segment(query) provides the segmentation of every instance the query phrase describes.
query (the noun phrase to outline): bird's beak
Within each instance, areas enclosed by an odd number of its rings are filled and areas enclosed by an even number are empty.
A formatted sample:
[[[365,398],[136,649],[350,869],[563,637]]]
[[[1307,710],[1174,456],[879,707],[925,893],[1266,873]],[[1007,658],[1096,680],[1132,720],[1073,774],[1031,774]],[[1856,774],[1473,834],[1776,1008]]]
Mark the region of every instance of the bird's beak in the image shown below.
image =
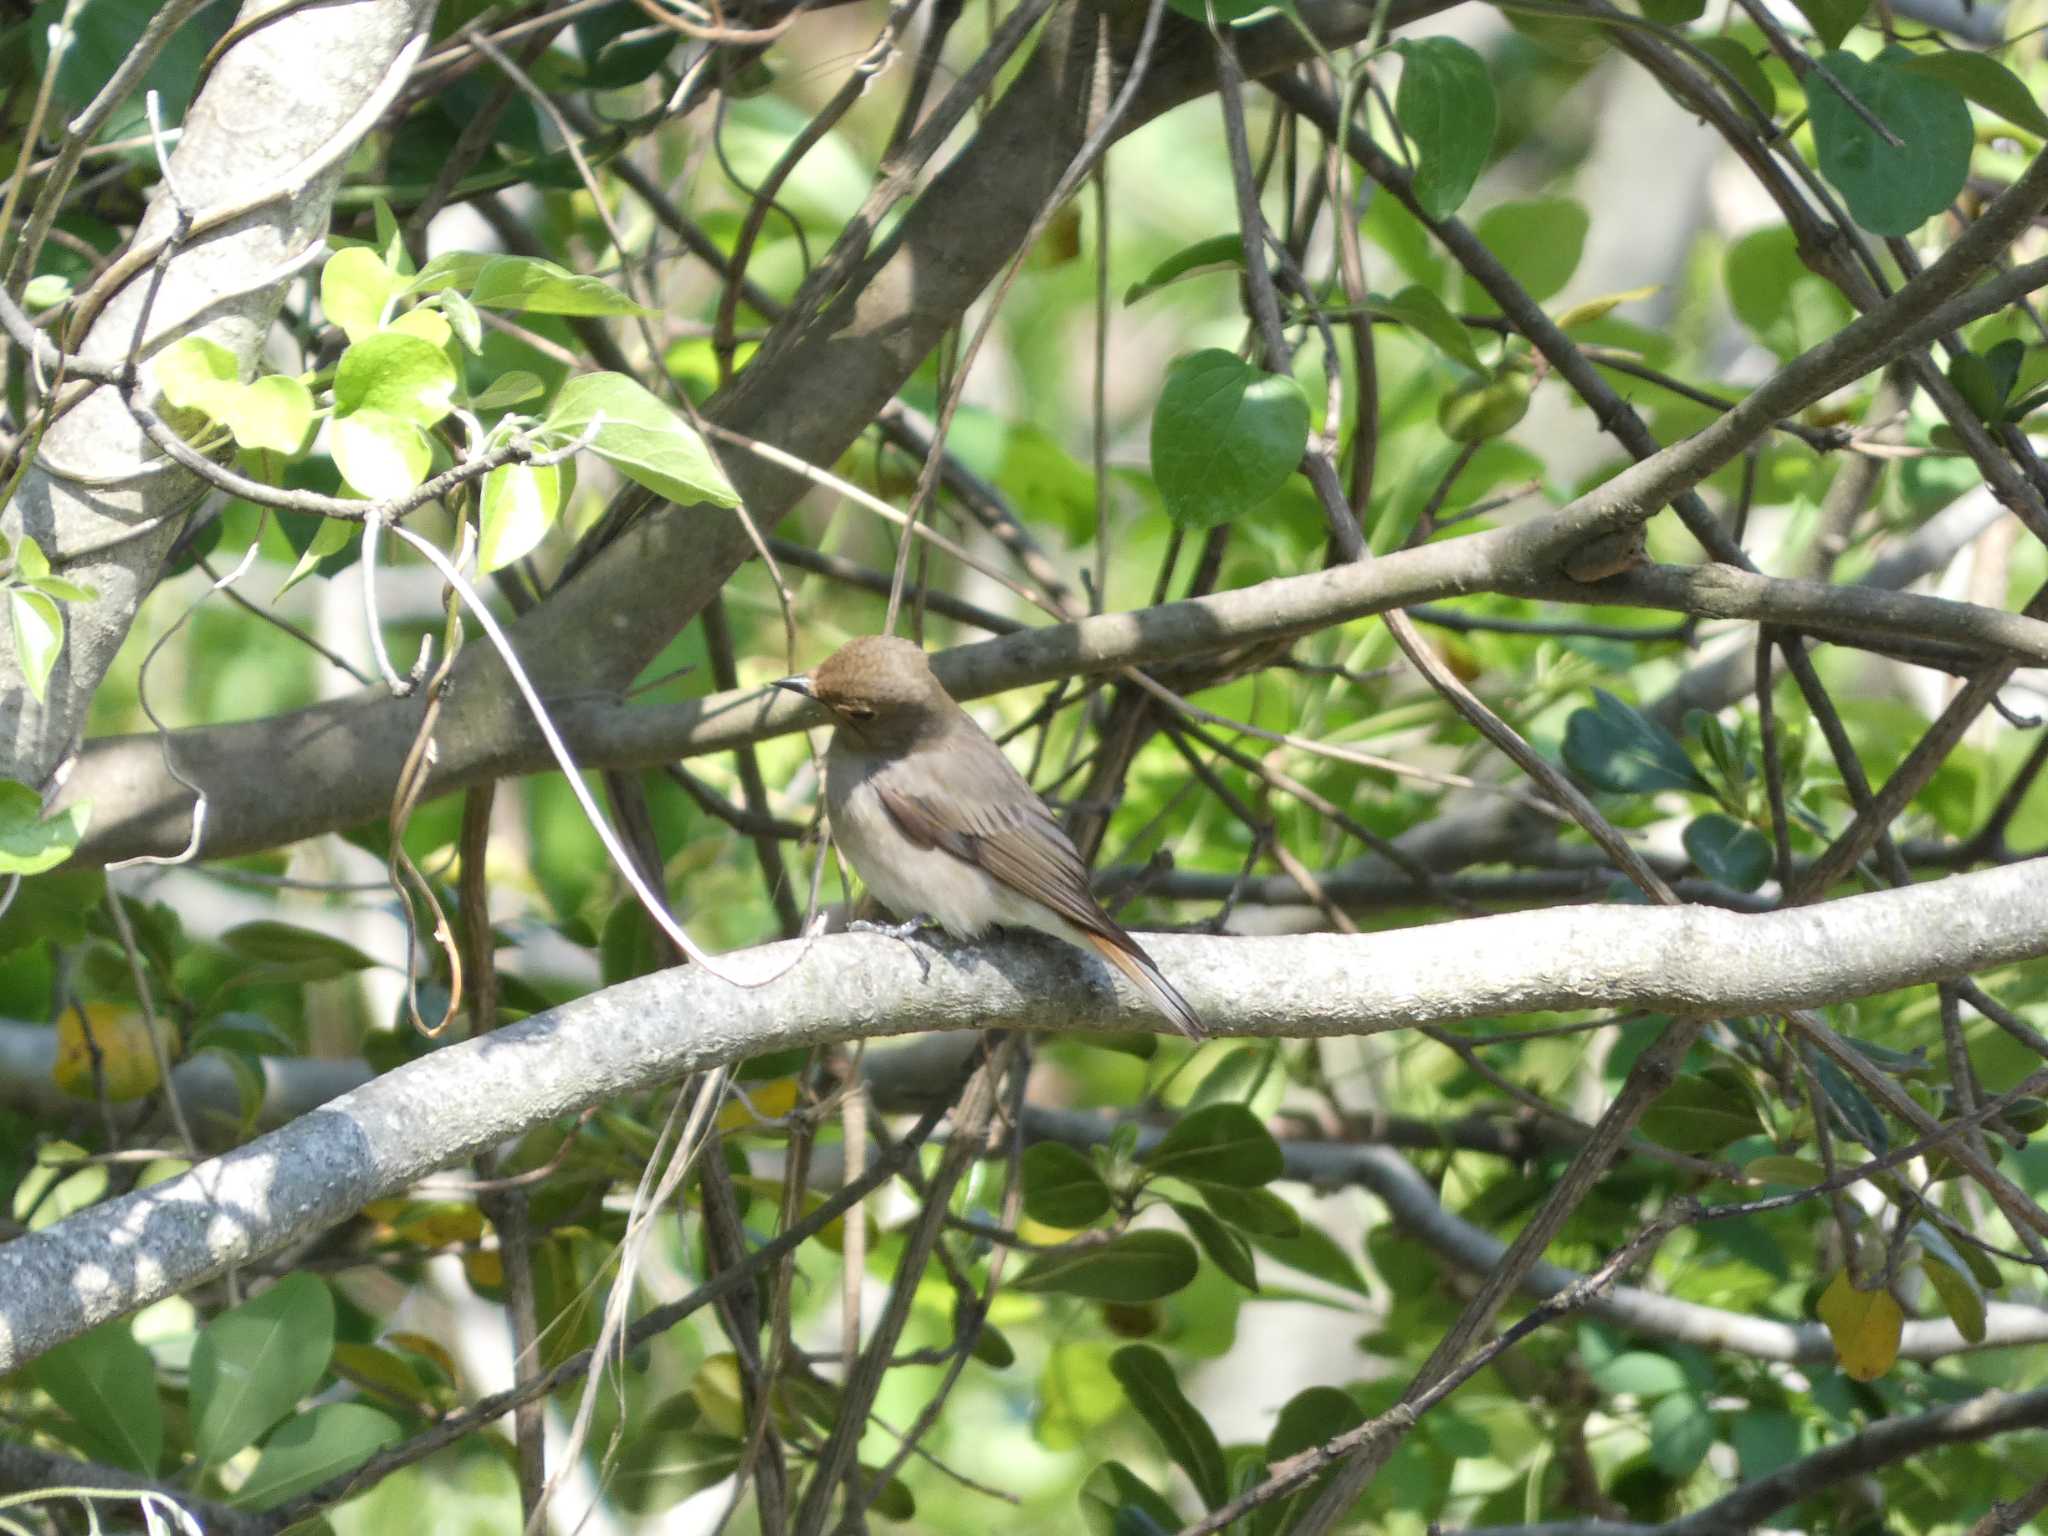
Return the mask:
[[[773,688],[794,693],[807,698],[817,697],[809,674],[798,674],[773,681],[770,685]]]

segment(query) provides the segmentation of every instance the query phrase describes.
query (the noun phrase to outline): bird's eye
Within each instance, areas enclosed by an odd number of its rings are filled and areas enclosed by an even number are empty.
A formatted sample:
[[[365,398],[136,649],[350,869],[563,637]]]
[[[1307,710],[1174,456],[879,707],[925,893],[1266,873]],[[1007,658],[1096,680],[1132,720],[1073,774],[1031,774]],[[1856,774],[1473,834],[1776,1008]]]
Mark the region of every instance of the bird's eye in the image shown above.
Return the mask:
[[[851,703],[844,706],[842,712],[850,720],[862,721],[873,719],[875,712],[873,708],[865,704]]]

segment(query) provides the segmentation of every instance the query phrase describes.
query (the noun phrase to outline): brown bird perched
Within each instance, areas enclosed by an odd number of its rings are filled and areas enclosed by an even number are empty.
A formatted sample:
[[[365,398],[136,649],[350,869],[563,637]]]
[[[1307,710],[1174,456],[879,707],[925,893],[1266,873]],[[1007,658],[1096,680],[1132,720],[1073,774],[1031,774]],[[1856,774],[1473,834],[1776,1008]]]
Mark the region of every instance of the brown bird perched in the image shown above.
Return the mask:
[[[826,760],[825,805],[834,840],[876,899],[910,921],[895,931],[901,937],[932,921],[959,938],[977,938],[993,925],[1030,928],[1092,950],[1125,975],[1165,1017],[1192,1039],[1204,1035],[1200,1018],[1139,945],[1092,897],[1085,863],[1041,799],[990,738],[944,690],[922,649],[907,640],[877,636],[855,639],[809,673],[778,680],[773,686],[814,699],[829,710],[836,726]]]

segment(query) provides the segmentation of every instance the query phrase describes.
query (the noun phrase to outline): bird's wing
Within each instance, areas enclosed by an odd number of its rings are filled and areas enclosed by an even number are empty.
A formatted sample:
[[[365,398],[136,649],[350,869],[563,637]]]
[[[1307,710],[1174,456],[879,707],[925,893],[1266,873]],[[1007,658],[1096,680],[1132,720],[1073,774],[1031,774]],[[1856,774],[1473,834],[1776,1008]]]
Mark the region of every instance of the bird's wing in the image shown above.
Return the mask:
[[[1102,910],[1090,893],[1086,866],[1070,840],[1035,795],[1019,781],[1026,797],[961,805],[957,796],[919,793],[891,781],[886,771],[872,781],[882,804],[905,835],[922,847],[940,849],[981,869],[1002,884],[1041,903],[1082,930],[1124,940],[1123,932]]]
[[[1073,844],[1020,774],[1014,776],[1013,793],[964,805],[957,795],[919,792],[885,769],[870,780],[882,805],[907,838],[921,847],[943,851],[979,868],[1000,883],[1040,903],[1078,929],[1081,939],[1127,976],[1163,1015],[1192,1039],[1204,1039],[1203,1023],[1191,1005],[1165,977],[1137,941],[1103,910],[1090,891],[1087,868]]]

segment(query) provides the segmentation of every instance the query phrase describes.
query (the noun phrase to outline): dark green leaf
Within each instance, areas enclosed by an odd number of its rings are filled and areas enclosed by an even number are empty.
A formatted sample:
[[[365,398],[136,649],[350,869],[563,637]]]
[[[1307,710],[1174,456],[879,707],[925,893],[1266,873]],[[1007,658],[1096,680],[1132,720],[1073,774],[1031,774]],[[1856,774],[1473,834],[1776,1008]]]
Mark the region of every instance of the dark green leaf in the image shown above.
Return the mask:
[[[94,1458],[153,1478],[163,1449],[163,1412],[156,1381],[154,1358],[134,1337],[125,1319],[107,1323],[41,1356],[34,1368],[35,1381],[80,1428],[83,1448]]]
[[[1654,1141],[1680,1151],[1698,1155],[1713,1155],[1737,1140],[1757,1133],[1760,1128],[1753,1102],[1729,1073],[1718,1068],[1679,1077],[1650,1107],[1640,1123],[1644,1134]]]
[[[324,1403],[282,1425],[264,1446],[255,1467],[233,1497],[237,1505],[258,1509],[270,1508],[358,1466],[403,1437],[399,1424],[386,1414],[359,1402]]]
[[[1682,1365],[1670,1356],[1648,1351],[1635,1350],[1624,1352],[1594,1366],[1591,1373],[1595,1386],[1607,1396],[1632,1396],[1651,1401],[1687,1389],[1689,1380]]]
[[[1180,1516],[1164,1498],[1118,1462],[1110,1461],[1097,1466],[1085,1481],[1078,1497],[1089,1536],[1172,1536],[1184,1526]]]
[[[1203,1207],[1182,1202],[1169,1202],[1203,1251],[1225,1274],[1248,1290],[1257,1291],[1258,1285],[1255,1264],[1248,1243]]]
[[[2048,114],[2044,112],[2025,83],[1998,59],[1987,53],[1945,48],[1895,59],[1898,68],[1908,73],[1942,80],[1982,107],[2014,125],[2048,138]]]
[[[1820,1084],[1827,1101],[1838,1112],[1841,1122],[1853,1138],[1869,1150],[1881,1156],[1889,1150],[1889,1136],[1883,1117],[1858,1085],[1831,1060],[1806,1047],[1804,1055]]]
[[[1852,217],[1864,228],[1878,234],[1905,236],[1948,207],[1966,181],[1975,134],[1963,95],[1950,81],[1900,68],[1898,49],[1867,62],[1841,50],[1829,53],[1820,61],[1842,89],[1838,90],[1816,70],[1805,77],[1812,126],[1821,173],[1842,193]],[[1846,90],[1901,142],[1887,143],[1842,94]]]
[[[1595,688],[1595,705],[1575,711],[1567,721],[1563,752],[1566,764],[1581,778],[1598,789],[1624,793],[1643,793],[1671,789],[1708,792],[1712,789],[1675,738],[1659,724],[1606,691]]]
[[[325,976],[337,976],[374,968],[378,962],[345,942],[328,935],[276,921],[258,921],[237,926],[223,934],[221,942],[235,955],[262,963],[296,967],[315,966]]]
[[[1716,1422],[1706,1403],[1697,1393],[1687,1390],[1664,1398],[1655,1404],[1649,1416],[1652,1459],[1658,1468],[1675,1480],[1685,1480],[1698,1466],[1717,1439]]]
[[[1185,1288],[1194,1278],[1200,1266],[1194,1245],[1177,1233],[1147,1230],[1129,1233],[1105,1243],[1082,1245],[1069,1251],[1043,1255],[1034,1261],[1011,1282],[1014,1289],[1030,1293],[1052,1292],[1102,1301],[1136,1303],[1156,1300]]]
[[[1321,1228],[1304,1222],[1292,1236],[1273,1236],[1245,1229],[1254,1247],[1285,1265],[1333,1285],[1364,1295],[1370,1295],[1369,1288],[1355,1261]]]
[[[1806,18],[1825,48],[1836,49],[1850,30],[1861,20],[1868,0],[1794,0],[1797,7]]]
[[[1174,362],[1154,412],[1151,433],[1151,460],[1155,479],[1170,515],[1183,527],[1206,529],[1256,510],[1292,476],[1306,447],[1309,425],[1308,402],[1293,379],[1262,372],[1221,349],[1206,349]]]
[[[1213,1104],[1183,1116],[1139,1161],[1154,1174],[1243,1188],[1263,1185],[1280,1176],[1285,1164],[1279,1146],[1256,1115],[1239,1103]]]
[[[1730,79],[1716,81],[1743,112],[1767,122],[1775,113],[1775,94],[1766,75],[1751,50],[1729,36],[1710,36],[1692,39],[1694,46],[1714,59],[1727,73]],[[1730,89],[1730,81],[1738,89]]]
[[[1316,1386],[1300,1392],[1282,1407],[1266,1443],[1263,1457],[1268,1466],[1324,1444],[1360,1426],[1365,1420],[1365,1413],[1349,1394],[1330,1386]],[[1327,1477],[1322,1477],[1290,1496],[1262,1507],[1252,1518],[1254,1536],[1279,1536],[1309,1504]]]
[[[1711,812],[1694,819],[1684,830],[1683,843],[1692,861],[1709,879],[1737,891],[1755,891],[1770,876],[1774,856],[1770,841],[1757,828],[1735,820],[1719,812]]]
[[[1233,1227],[1248,1234],[1285,1239],[1295,1236],[1303,1228],[1299,1213],[1281,1196],[1263,1188],[1242,1189],[1198,1180],[1188,1180],[1214,1214]]]
[[[1212,1428],[1180,1390],[1174,1368],[1158,1350],[1145,1345],[1130,1345],[1111,1356],[1111,1370],[1134,1407],[1161,1442],[1169,1458],[1186,1473],[1207,1508],[1215,1509],[1229,1497],[1223,1453]]]
[[[1426,213],[1439,220],[1451,216],[1465,200],[1490,156],[1497,123],[1496,99],[1483,57],[1465,44],[1447,36],[1397,41],[1393,46],[1405,61],[1396,95],[1396,118],[1415,148],[1414,196]]]
[[[334,1302],[325,1284],[310,1274],[296,1272],[250,1300],[215,1317],[200,1333],[192,1349],[189,1380],[193,1445],[202,1463],[214,1467],[250,1444],[294,1410],[326,1373],[334,1341]]]
[[[916,1501],[911,1489],[898,1478],[890,1477],[875,1494],[870,1507],[873,1513],[886,1520],[901,1521],[913,1519],[916,1514]],[[863,1484],[870,1485],[880,1476],[882,1468],[862,1462]]]
[[[1914,1235],[1922,1248],[1921,1261],[1923,1270],[1951,1320],[1965,1339],[1974,1344],[1982,1343],[1986,1335],[1986,1302],[1973,1270],[1944,1235],[1928,1221],[1915,1224]]]
[[[1026,1149],[1022,1159],[1023,1199],[1026,1212],[1032,1219],[1054,1227],[1070,1229],[1084,1227],[1110,1212],[1115,1198],[1092,1161],[1084,1153],[1059,1142],[1040,1142]]]

